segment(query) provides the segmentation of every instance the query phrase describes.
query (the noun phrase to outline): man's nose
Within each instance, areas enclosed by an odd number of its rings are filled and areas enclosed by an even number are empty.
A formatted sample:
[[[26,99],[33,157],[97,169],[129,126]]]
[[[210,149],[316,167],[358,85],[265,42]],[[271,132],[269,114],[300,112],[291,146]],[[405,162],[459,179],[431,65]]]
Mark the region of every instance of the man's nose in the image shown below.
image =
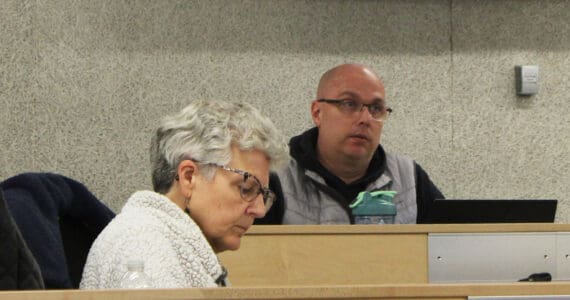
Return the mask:
[[[368,122],[372,120],[373,118],[369,107],[365,105],[362,105],[359,112],[359,121],[361,122],[365,121]]]

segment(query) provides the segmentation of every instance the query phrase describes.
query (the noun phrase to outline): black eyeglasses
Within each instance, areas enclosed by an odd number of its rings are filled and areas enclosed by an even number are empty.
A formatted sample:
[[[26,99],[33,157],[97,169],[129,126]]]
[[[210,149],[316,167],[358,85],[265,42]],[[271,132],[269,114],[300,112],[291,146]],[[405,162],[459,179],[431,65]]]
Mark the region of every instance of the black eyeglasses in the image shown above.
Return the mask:
[[[267,187],[263,187],[259,179],[254,175],[246,171],[245,171],[214,163],[203,163],[196,160],[191,160],[197,163],[205,165],[214,166],[243,176],[243,182],[239,185],[240,191],[240,195],[242,199],[248,202],[252,202],[260,194],[262,195],[265,208],[265,212],[269,211],[269,210],[276,199],[276,195]]]
[[[353,100],[331,99],[320,99],[316,102],[323,102],[335,105],[339,108],[340,111],[347,115],[353,115],[358,112],[362,112],[365,106],[374,120],[382,122],[386,120],[389,114],[391,114],[393,110],[390,108],[377,103],[368,104],[364,104]]]

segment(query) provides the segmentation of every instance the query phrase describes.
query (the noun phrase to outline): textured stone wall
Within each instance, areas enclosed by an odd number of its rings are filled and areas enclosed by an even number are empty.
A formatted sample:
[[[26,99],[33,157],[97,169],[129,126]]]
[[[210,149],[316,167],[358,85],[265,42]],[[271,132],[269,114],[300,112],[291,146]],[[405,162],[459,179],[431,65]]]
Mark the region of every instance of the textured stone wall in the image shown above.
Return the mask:
[[[25,171],[46,171],[64,174],[85,183],[97,196],[117,211],[133,191],[150,188],[148,147],[152,130],[163,116],[177,111],[194,99],[247,100],[269,115],[287,136],[292,136],[311,126],[309,107],[320,74],[337,63],[360,62],[372,66],[385,80],[389,104],[396,110],[385,126],[382,143],[388,150],[408,154],[423,166],[448,198],[555,198],[560,200],[557,222],[568,222],[570,174],[570,104],[568,100],[570,72],[570,1],[514,0],[319,1],[72,1],[3,0],[0,6],[0,143],[0,180]],[[514,90],[514,65],[535,64],[540,66],[540,93],[527,98],[516,97]]]

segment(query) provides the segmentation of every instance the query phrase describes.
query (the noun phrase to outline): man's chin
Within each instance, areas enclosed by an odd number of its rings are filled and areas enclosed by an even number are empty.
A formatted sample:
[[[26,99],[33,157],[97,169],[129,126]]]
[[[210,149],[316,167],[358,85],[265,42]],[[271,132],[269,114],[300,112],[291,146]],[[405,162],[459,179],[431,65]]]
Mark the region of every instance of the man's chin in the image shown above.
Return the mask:
[[[351,144],[346,148],[345,155],[352,159],[358,160],[363,159],[367,159],[371,157],[372,150],[368,147],[370,146],[368,145]]]

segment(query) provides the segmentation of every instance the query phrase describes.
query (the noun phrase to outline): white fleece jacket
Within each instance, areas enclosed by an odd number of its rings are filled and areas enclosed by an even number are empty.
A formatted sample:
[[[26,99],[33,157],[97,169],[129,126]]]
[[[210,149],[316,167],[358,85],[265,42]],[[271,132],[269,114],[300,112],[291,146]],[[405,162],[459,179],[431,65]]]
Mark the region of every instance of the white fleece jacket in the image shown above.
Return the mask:
[[[151,278],[153,288],[217,287],[215,281],[222,273],[222,268],[216,255],[196,223],[176,205],[165,196],[151,191],[138,191],[131,196],[121,211],[107,226],[100,234],[91,247],[84,270],[80,289],[108,289],[119,288],[120,280],[127,270],[127,262],[132,259],[139,259],[145,262],[145,271]]]

